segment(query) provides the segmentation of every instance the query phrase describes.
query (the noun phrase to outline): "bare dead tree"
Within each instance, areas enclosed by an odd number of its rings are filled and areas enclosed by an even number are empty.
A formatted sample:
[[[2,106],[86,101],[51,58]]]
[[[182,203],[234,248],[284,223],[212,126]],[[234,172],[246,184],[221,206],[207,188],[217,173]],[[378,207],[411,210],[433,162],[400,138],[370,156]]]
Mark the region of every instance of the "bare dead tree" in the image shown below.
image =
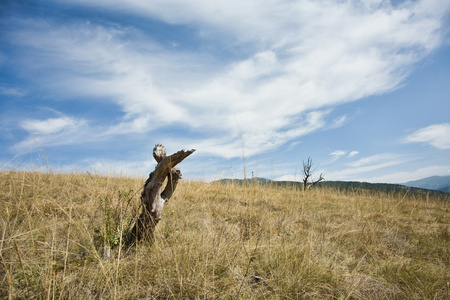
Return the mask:
[[[172,196],[182,175],[180,169],[175,166],[195,151],[195,149],[186,151],[182,150],[166,157],[166,148],[159,143],[153,150],[153,156],[157,163],[154,171],[150,173],[149,177],[145,182],[141,197],[142,210],[131,231],[131,242],[137,241],[143,239],[153,239],[153,233],[156,226],[160,220],[164,204],[167,203]],[[167,184],[161,193],[162,186],[167,177]]]
[[[323,180],[324,180],[323,173],[320,174],[319,178],[315,179],[312,179],[313,174],[317,171],[318,166],[315,168],[313,168],[313,162],[311,158],[312,157],[308,157],[307,162],[303,161],[303,170],[302,168],[303,177],[302,182],[303,180],[303,190],[309,189],[311,187]]]

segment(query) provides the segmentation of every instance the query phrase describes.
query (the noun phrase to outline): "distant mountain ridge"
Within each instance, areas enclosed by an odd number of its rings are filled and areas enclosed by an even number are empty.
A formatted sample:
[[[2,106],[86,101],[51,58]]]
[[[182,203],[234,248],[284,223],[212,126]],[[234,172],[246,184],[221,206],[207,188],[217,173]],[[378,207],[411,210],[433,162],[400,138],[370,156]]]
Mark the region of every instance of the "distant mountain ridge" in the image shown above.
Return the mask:
[[[429,177],[413,181],[409,181],[405,183],[401,184],[403,185],[413,187],[435,190],[446,192],[450,192],[450,176],[433,176]]]

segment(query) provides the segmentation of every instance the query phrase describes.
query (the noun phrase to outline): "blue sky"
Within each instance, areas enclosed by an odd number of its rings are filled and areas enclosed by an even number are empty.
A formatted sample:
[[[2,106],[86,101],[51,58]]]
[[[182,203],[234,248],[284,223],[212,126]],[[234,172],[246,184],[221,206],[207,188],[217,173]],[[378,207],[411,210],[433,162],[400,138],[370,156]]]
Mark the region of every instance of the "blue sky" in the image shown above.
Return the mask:
[[[0,165],[2,169],[38,170],[90,172],[113,175],[145,176],[153,169],[152,148],[158,142],[164,144],[169,152],[193,148],[198,150],[180,165],[185,178],[208,181],[223,178],[243,178],[244,174],[282,180],[300,180],[302,160],[311,157],[326,180],[348,180],[399,183],[434,175],[450,175],[450,1],[385,1],[381,0],[337,1],[250,0],[244,1],[167,0],[161,1],[78,0],[16,1],[6,0],[0,3]]]

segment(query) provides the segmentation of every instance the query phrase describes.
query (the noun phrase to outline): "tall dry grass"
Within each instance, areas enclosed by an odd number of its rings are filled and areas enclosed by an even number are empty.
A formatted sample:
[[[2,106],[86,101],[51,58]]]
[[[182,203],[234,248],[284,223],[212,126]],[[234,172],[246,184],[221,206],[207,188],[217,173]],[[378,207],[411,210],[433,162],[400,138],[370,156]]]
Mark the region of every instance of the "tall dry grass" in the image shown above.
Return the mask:
[[[305,193],[297,189],[251,183],[245,186],[182,181],[173,197],[165,207],[162,220],[157,227],[154,244],[140,243],[130,248],[121,247],[121,233],[126,231],[138,207],[143,179],[105,177],[75,174],[66,175],[45,173],[3,172],[0,176],[0,298],[13,299],[293,299],[448,299],[448,283],[450,279],[450,200],[406,195],[392,195],[361,191],[347,193],[325,189],[313,189]],[[110,257],[104,255],[111,246]]]

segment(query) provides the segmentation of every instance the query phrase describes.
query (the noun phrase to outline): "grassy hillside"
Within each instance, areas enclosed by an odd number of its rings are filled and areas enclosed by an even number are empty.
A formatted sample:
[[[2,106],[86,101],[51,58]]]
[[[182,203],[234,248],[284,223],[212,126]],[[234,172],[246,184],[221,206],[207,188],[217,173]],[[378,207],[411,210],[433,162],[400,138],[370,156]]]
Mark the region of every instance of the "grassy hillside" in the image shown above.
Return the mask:
[[[116,178],[72,174],[66,175],[14,172],[2,172],[0,176],[0,298],[23,299],[224,299],[447,299],[450,276],[450,200],[427,195],[388,193],[360,190],[345,191],[324,187],[304,193],[297,188],[254,184],[247,185],[198,183],[182,181],[173,197],[164,209],[162,219],[158,225],[154,244],[142,243],[127,250],[120,246],[121,234],[129,225],[138,208],[139,195],[144,179]],[[110,258],[104,256],[106,246],[113,246]]]

